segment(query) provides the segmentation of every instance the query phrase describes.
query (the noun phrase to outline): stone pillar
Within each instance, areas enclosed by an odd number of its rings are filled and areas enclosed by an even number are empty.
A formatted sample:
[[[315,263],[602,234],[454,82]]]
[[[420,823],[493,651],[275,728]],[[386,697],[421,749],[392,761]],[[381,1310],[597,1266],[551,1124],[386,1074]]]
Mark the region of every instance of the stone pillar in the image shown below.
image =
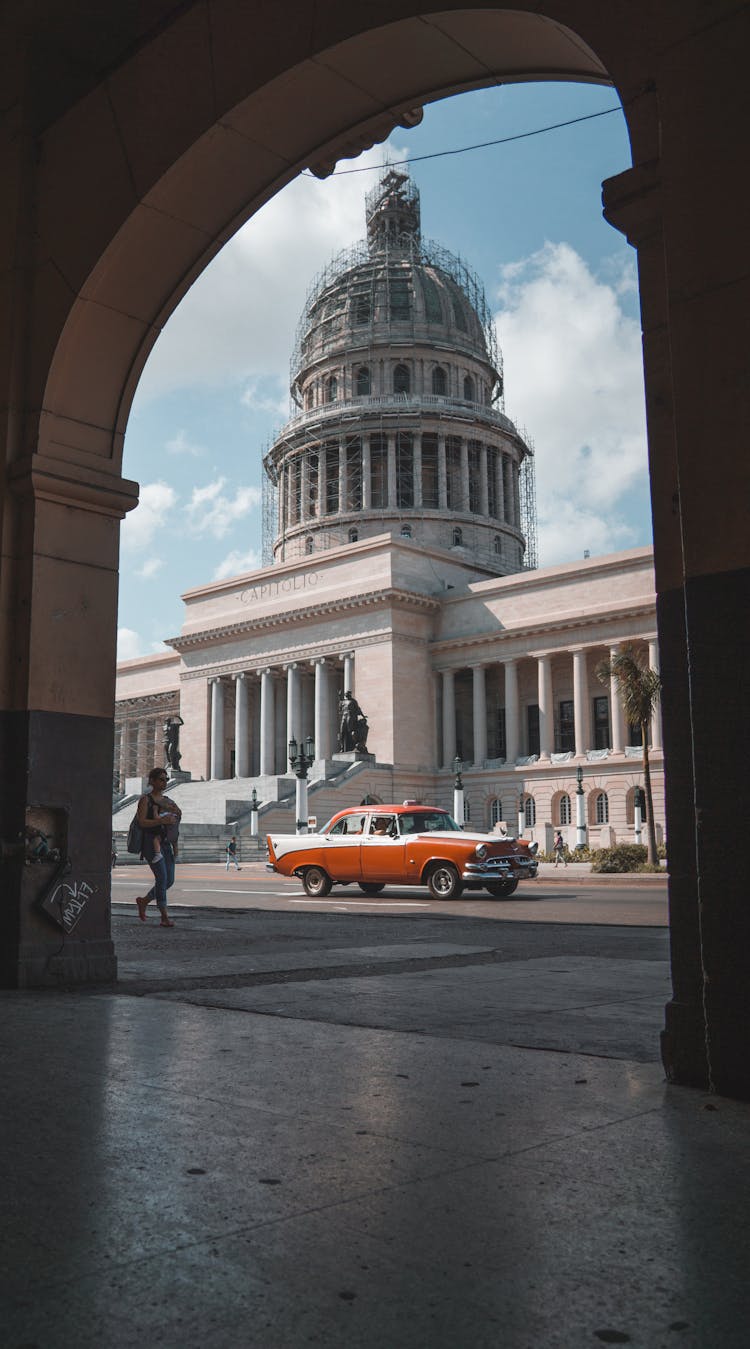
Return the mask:
[[[468,512],[470,508],[469,460],[468,442],[466,438],[462,437],[460,443],[461,507],[463,511]]]
[[[362,507],[363,511],[369,511],[371,508],[371,450],[370,435],[367,434],[362,437]]]
[[[389,509],[396,509],[398,500],[397,495],[397,474],[395,433],[389,432],[387,436],[387,501]]]
[[[488,462],[487,445],[483,441],[480,446],[480,512],[485,519],[489,518],[489,500],[488,477]]]
[[[272,669],[266,667],[261,672],[260,721],[260,761],[259,770],[261,776],[270,776],[274,774],[275,768],[275,727],[274,704],[274,685]]]
[[[209,682],[211,689],[211,735],[210,758],[210,780],[220,780],[225,778],[224,763],[224,690],[221,678],[211,678]]]
[[[447,473],[446,450],[446,438],[444,433],[438,431],[437,442],[438,476],[438,505],[440,510],[445,511],[447,508]]]
[[[453,670],[442,670],[443,740],[442,759],[444,767],[451,768],[456,755],[456,726],[455,703],[455,682]]]
[[[329,759],[332,753],[330,719],[329,712],[330,708],[329,685],[329,668],[324,658],[319,658],[313,662],[315,682],[314,727],[315,751],[317,759]]]
[[[344,692],[350,691],[354,693],[355,652],[344,653],[340,658],[343,663],[344,672],[343,676],[344,682]]]
[[[506,756],[506,762],[513,765],[519,756],[519,745],[520,741],[519,730],[519,699],[517,662],[514,658],[504,661],[505,685]]]
[[[339,478],[339,513],[344,513],[348,507],[346,451],[345,441],[342,437],[338,442]]]
[[[590,747],[590,716],[587,669],[587,652],[581,648],[573,651],[574,726],[575,742],[575,753],[577,757],[584,757]]]
[[[301,745],[303,741],[303,731],[301,719],[302,709],[301,705],[300,670],[296,663],[291,663],[286,666],[287,680],[287,723],[286,734],[287,744],[293,737]]]
[[[301,488],[300,511],[300,520],[305,521],[310,517],[310,475],[309,452],[304,450],[301,457],[301,473],[300,478]]]
[[[497,509],[497,518],[504,522],[506,518],[505,505],[504,472],[504,461],[505,457],[502,449],[498,448],[496,459],[496,487]]]
[[[551,662],[549,655],[544,654],[537,657],[538,690],[540,749],[540,758],[549,759],[554,747],[553,704]]]
[[[235,684],[235,776],[239,778],[246,778],[250,776],[249,767],[249,735],[248,712],[248,692],[247,677],[245,673],[240,673],[234,676]]]
[[[138,720],[137,727],[136,750],[136,776],[145,777],[153,765],[148,765],[148,723],[146,719],[142,717]]]
[[[482,665],[472,666],[473,684],[473,734],[474,764],[477,768],[482,766],[487,757],[487,720],[485,674],[485,669]]]
[[[650,731],[650,746],[655,750],[662,750],[661,703],[661,699],[656,704],[651,720]],[[659,658],[658,639],[649,639],[648,647],[649,653],[649,668],[659,672]]]
[[[413,442],[413,463],[414,485],[414,508],[421,509],[423,502],[422,459],[422,432],[415,432]]]
[[[624,722],[622,708],[618,692],[616,680],[613,675],[610,679],[610,711],[611,729],[610,733],[611,747],[613,753],[622,753],[624,740]],[[619,648],[613,646],[609,651],[610,660],[614,659],[618,653]]]

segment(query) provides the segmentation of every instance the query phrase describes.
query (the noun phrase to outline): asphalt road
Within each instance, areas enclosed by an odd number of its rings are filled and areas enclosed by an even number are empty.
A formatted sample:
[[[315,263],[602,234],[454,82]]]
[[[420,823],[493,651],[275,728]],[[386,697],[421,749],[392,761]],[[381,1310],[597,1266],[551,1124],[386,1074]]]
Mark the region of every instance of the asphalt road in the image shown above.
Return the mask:
[[[267,873],[262,862],[245,863],[240,872],[226,872],[223,864],[192,864],[178,867],[176,882],[170,893],[170,908],[206,908],[220,910],[266,910],[277,912],[357,913],[364,915],[448,915],[505,921],[599,924],[622,926],[664,927],[668,926],[666,877],[596,878],[585,876],[549,876],[522,883],[511,900],[493,900],[484,891],[466,892],[464,898],[452,902],[436,901],[421,887],[389,887],[376,898],[366,898],[356,886],[336,887],[326,899],[309,899],[297,880]],[[132,905],[135,917],[135,895],[146,893],[151,883],[150,871],[144,866],[128,866],[112,871],[112,900],[121,914],[120,905]]]

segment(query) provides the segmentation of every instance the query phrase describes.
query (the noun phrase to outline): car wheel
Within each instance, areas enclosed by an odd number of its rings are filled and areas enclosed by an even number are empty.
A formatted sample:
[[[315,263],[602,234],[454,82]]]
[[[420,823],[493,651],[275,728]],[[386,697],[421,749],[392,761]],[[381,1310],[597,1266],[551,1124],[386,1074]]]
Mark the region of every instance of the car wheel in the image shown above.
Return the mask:
[[[442,862],[434,865],[427,879],[427,885],[430,892],[433,897],[440,900],[450,900],[460,897],[463,887],[456,867],[448,862]]]
[[[509,897],[516,891],[518,884],[518,880],[508,880],[508,881],[492,883],[487,885],[487,890],[493,898],[505,898]]]
[[[384,884],[372,883],[359,883],[359,887],[362,892],[367,895],[377,895],[385,888]]]
[[[302,881],[305,892],[312,897],[325,897],[330,891],[332,887],[331,879],[321,867],[311,866],[305,870]]]

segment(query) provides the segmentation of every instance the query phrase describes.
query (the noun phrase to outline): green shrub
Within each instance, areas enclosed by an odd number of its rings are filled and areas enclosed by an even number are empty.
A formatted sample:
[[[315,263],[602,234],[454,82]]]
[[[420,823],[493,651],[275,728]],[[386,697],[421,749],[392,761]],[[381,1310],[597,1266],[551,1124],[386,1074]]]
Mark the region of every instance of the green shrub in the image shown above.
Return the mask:
[[[621,873],[638,871],[647,860],[647,849],[644,845],[628,844],[620,844],[611,848],[596,850],[592,856],[592,871],[599,873]]]
[[[660,862],[652,863],[645,862],[637,868],[638,872],[641,873],[666,874],[666,868],[662,866]]]

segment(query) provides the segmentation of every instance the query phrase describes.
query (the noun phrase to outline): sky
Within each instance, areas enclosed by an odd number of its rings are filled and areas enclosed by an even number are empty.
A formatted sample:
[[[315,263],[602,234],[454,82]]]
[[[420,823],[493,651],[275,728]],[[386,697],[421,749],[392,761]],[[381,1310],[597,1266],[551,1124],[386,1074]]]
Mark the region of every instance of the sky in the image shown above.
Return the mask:
[[[125,438],[124,475],[140,483],[140,502],[122,526],[118,658],[128,659],[157,652],[183,625],[183,591],[261,566],[261,457],[289,416],[289,358],[309,284],[335,253],[365,236],[364,198],[385,160],[411,159],[409,170],[421,194],[422,233],[462,257],[483,282],[504,358],[506,412],[523,430],[535,449],[540,567],[652,543],[635,253],[601,215],[601,182],[631,164],[627,131],[615,92],[603,86],[539,83],[478,91],[428,105],[419,128],[395,130],[388,144],[340,162],[334,175],[323,182],[304,172],[241,228],[193,285],[164,328],[145,367],[134,401]],[[607,110],[608,115],[474,151],[465,148]]]

